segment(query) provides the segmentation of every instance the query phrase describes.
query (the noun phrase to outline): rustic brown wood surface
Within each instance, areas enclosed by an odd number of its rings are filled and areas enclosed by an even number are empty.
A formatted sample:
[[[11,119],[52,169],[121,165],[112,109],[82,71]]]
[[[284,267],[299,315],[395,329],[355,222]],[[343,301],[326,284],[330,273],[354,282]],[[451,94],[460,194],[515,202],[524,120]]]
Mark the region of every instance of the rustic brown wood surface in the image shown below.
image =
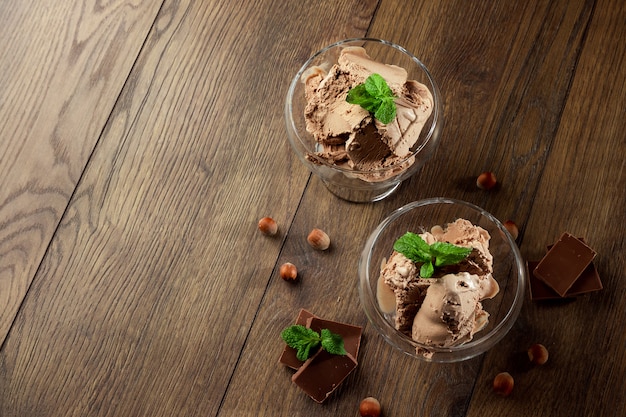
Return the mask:
[[[421,1],[168,1],[45,1],[0,3],[0,179],[0,416],[357,416],[360,399],[375,395],[382,403],[384,416],[626,416],[626,332],[626,256],[625,233],[626,213],[626,4],[621,0],[570,0],[511,2]],[[521,227],[518,241],[523,257],[536,261],[564,230],[583,237],[599,254],[595,261],[605,289],[567,302],[525,302],[520,317],[509,334],[488,353],[458,364],[433,365],[402,355],[387,345],[368,323],[358,300],[356,265],[366,237],[387,214],[406,203],[431,196],[453,197],[477,204],[502,220],[513,219]],[[300,163],[287,144],[282,107],[291,77],[314,51],[339,39],[363,35],[397,42],[423,59],[440,85],[446,111],[441,145],[430,162],[388,198],[375,204],[354,204],[337,199]],[[292,372],[277,363],[283,344],[278,335],[303,307],[324,316],[365,327],[358,367],[323,406],[315,403],[290,382]],[[547,345],[551,358],[543,367],[529,367],[524,350],[535,341]],[[493,376],[507,370],[516,378],[513,394],[505,399],[492,393]],[[333,242],[328,252],[312,251],[305,239],[312,227],[324,228]],[[484,170],[496,171],[500,186],[489,193],[475,187],[475,177]],[[267,214],[278,220],[279,234],[271,238],[259,234],[256,221]],[[278,277],[278,267],[287,260],[298,266],[299,280],[291,285]]]

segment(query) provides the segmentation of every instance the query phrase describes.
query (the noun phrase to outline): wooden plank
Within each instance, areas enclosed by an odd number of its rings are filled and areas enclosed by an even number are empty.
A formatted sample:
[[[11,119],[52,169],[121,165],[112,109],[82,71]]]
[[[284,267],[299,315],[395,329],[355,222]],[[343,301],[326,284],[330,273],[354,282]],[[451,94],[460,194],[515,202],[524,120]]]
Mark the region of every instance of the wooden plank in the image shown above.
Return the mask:
[[[626,372],[626,337],[622,325],[626,321],[624,269],[626,246],[623,223],[626,219],[626,122],[624,118],[626,82],[626,25],[626,4],[617,0],[598,1],[586,34],[582,52],[557,134],[549,152],[549,159],[533,203],[522,250],[527,259],[539,259],[545,252],[545,246],[554,242],[565,230],[581,237],[599,253],[594,261],[605,287],[601,292],[583,296],[568,302],[527,302],[515,329],[499,348],[500,353],[488,355],[471,406],[469,416],[499,416],[523,405],[528,415],[580,415],[591,416],[624,415],[626,400],[622,379]],[[504,399],[493,398],[489,383],[498,370],[509,370],[516,380],[512,397]],[[549,350],[549,362],[542,367],[530,367],[525,350],[533,343],[543,343]]]
[[[113,1],[101,6],[90,2],[74,1],[48,6],[47,2],[4,2],[0,7],[0,57],[0,198],[0,346],[4,340],[62,215],[87,163],[100,134],[159,8],[159,2],[142,2],[132,5],[125,1]]]
[[[541,169],[547,161],[544,148],[549,146],[558,127],[577,57],[591,9],[585,2],[560,1],[547,4],[504,2],[467,5],[461,2],[420,2],[411,13],[400,13],[402,2],[381,2],[368,35],[401,43],[422,59],[440,83],[446,106],[446,123],[440,148],[434,158],[415,177],[403,184],[397,194],[382,202],[371,205],[349,204],[332,197],[315,177],[308,186],[279,260],[294,262],[302,272],[302,280],[297,286],[287,286],[277,277],[271,282],[223,404],[223,415],[232,415],[234,410],[257,415],[353,415],[361,399],[369,395],[389,399],[383,406],[385,415],[465,415],[481,368],[482,357],[457,364],[433,365],[409,358],[390,348],[367,323],[358,300],[356,266],[365,238],[387,214],[403,204],[425,197],[443,196],[463,199],[485,207],[503,220],[515,214],[526,219],[528,200],[518,201],[510,197],[522,192],[531,199],[541,179]],[[366,326],[359,368],[323,407],[319,407],[290,382],[290,372],[276,363],[282,344],[277,334],[292,321],[300,306],[330,318]],[[309,249],[304,240],[311,227],[325,228],[335,246],[330,253],[317,253]],[[493,194],[478,190],[475,185],[476,176],[483,170],[492,168],[502,177],[503,186]],[[250,370],[254,370],[254,380],[264,389],[247,389]],[[537,105],[544,112],[542,130],[536,130]],[[267,335],[276,335],[271,347],[267,346]],[[534,158],[534,166],[521,163],[525,158]]]
[[[271,2],[165,2],[66,213],[3,350],[3,368],[8,370],[0,383],[1,415],[215,415],[273,270],[275,262],[309,177],[305,168],[290,156],[281,112],[288,85],[304,58],[332,38],[364,33],[370,18],[338,19],[344,23],[316,20],[319,12],[317,5],[288,1],[279,15]],[[275,238],[261,238],[255,223],[267,214],[279,222],[280,234]],[[347,18],[357,6],[357,2],[333,2],[325,13]],[[370,3],[363,15],[370,16],[374,3]]]
[[[0,416],[29,415],[353,415],[364,395],[383,397],[384,415],[526,415],[529,410],[556,415],[606,415],[625,408],[619,377],[624,374],[624,336],[618,326],[624,321],[623,296],[624,241],[619,226],[624,220],[624,198],[623,44],[624,5],[606,2],[552,2],[467,6],[466,2],[422,2],[408,14],[402,2],[336,2],[326,5],[287,1],[278,12],[274,2],[165,2],[83,176],[41,265],[32,286],[0,354]],[[485,357],[454,365],[429,365],[397,354],[366,324],[356,290],[356,262],[366,236],[387,213],[410,200],[436,195],[462,198],[486,207],[500,218],[513,217],[522,225],[522,250],[526,256],[538,256],[548,233],[579,230],[600,252],[598,264],[607,286],[604,293],[561,305],[527,306],[512,333]],[[291,155],[283,136],[282,103],[290,77],[311,52],[335,39],[367,33],[402,43],[423,58],[440,82],[445,98],[447,122],[442,147],[433,160],[393,198],[374,205],[354,205],[334,199]],[[291,372],[276,364],[282,345],[278,335],[303,306],[324,316],[366,326],[359,368],[324,406],[316,405],[289,382]],[[549,337],[552,358],[546,368],[523,370],[521,345]],[[512,369],[520,376],[514,396],[500,400],[489,391],[494,369]],[[334,243],[331,251],[313,252],[304,240],[312,226],[326,229]],[[488,194],[474,189],[474,177],[483,169],[495,169],[503,186]],[[275,240],[258,235],[257,218],[270,214],[278,220],[282,231]],[[276,271],[282,261],[292,261],[300,268],[301,282],[291,286],[279,279]],[[19,141],[0,142],[0,150],[20,158]],[[12,20],[28,12],[2,5],[0,14]],[[588,155],[580,158],[578,137],[587,137]],[[566,381],[567,395],[544,381]],[[588,80],[596,78],[605,82],[594,93]],[[580,117],[589,102],[602,109]],[[579,188],[593,201],[579,201]],[[605,123],[594,137],[596,119]],[[584,345],[586,335],[599,343]],[[610,357],[592,357],[605,350]]]

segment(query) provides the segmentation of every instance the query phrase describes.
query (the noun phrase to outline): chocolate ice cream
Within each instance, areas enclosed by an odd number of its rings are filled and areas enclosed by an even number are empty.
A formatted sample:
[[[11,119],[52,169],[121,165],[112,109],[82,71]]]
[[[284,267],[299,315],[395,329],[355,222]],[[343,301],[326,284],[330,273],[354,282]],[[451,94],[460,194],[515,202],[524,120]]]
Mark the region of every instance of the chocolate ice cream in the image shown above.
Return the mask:
[[[420,235],[426,243],[445,242],[472,249],[469,255],[457,264],[436,268],[432,277],[426,278],[420,276],[420,266],[401,253],[394,251],[387,262],[381,266],[381,281],[395,294],[395,327],[417,342],[427,346],[446,347],[458,345],[471,340],[474,334],[482,329],[488,322],[489,314],[483,310],[481,300],[492,298],[499,292],[499,286],[492,276],[493,268],[493,258],[489,250],[490,237],[487,231],[462,218],[443,227],[436,226]]]
[[[371,59],[363,47],[347,47],[342,50],[337,63],[327,71],[320,67],[315,67],[303,75],[307,104],[305,114],[307,131],[315,137],[319,147],[319,151],[306,156],[309,160],[318,164],[326,163],[358,171],[358,178],[370,182],[382,181],[404,170],[414,162],[413,148],[425,123],[432,113],[433,98],[431,93],[425,85],[413,80],[407,80],[408,75],[405,69],[397,66],[380,63]],[[381,75],[395,95],[396,118],[388,124],[383,124],[368,111],[358,105],[348,103],[346,99],[348,92],[356,86],[363,83],[372,73]],[[380,168],[394,168],[377,173]]]

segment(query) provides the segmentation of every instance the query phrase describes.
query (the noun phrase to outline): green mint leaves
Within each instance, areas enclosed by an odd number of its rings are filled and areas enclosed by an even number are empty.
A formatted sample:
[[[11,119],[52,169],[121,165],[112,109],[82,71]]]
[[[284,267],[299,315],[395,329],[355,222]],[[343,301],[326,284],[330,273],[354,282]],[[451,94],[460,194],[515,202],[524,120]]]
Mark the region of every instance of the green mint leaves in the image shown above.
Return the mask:
[[[458,263],[466,257],[473,250],[470,248],[457,246],[446,242],[436,242],[431,245],[425,242],[421,236],[411,232],[407,232],[394,243],[393,249],[402,254],[415,263],[422,263],[420,270],[420,276],[424,278],[428,278],[432,277],[435,267],[439,267]]]
[[[391,89],[381,75],[374,73],[367,78],[364,84],[360,84],[351,89],[347,94],[346,101],[351,104],[359,105],[374,115],[374,117],[384,124],[388,124],[396,118],[396,105],[394,101],[395,97]]]
[[[344,343],[342,337],[329,331],[328,329],[322,329],[320,333],[301,325],[293,325],[281,331],[281,338],[291,347],[297,350],[296,356],[299,360],[304,361],[310,357],[315,348],[321,344],[322,348],[331,354],[340,355],[346,355],[347,353],[344,347]]]

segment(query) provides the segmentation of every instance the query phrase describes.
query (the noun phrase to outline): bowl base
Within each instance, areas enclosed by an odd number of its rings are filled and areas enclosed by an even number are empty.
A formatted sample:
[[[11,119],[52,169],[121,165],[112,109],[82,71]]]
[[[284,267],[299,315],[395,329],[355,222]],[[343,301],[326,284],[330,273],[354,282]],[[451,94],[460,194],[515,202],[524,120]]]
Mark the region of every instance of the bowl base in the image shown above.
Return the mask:
[[[348,188],[327,182],[323,180],[322,181],[326,187],[331,193],[340,198],[347,201],[357,203],[366,203],[379,201],[387,197],[397,190],[401,183],[401,182],[396,183],[384,188],[368,189],[359,190],[359,189]]]

